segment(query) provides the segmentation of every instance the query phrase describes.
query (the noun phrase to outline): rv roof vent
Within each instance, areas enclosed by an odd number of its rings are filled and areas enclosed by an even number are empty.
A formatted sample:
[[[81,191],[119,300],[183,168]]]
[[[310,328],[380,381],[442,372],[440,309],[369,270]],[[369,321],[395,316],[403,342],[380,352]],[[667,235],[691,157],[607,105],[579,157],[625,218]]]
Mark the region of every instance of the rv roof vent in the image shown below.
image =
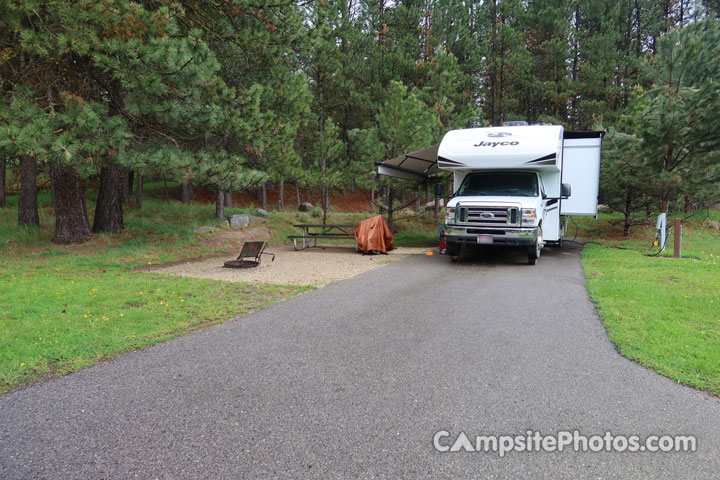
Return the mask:
[[[503,121],[501,125],[505,127],[510,126],[529,126],[528,122],[524,121]]]

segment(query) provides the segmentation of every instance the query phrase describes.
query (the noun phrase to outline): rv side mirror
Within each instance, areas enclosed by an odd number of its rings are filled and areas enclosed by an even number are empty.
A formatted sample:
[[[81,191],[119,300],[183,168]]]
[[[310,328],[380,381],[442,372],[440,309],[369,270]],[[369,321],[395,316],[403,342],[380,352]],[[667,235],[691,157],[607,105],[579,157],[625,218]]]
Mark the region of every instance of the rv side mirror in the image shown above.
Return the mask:
[[[443,193],[443,184],[441,183],[437,183],[436,182],[434,191],[435,197],[442,197]]]
[[[561,186],[561,197],[566,198],[567,198],[572,195],[571,194],[571,184],[566,183],[562,183]]]

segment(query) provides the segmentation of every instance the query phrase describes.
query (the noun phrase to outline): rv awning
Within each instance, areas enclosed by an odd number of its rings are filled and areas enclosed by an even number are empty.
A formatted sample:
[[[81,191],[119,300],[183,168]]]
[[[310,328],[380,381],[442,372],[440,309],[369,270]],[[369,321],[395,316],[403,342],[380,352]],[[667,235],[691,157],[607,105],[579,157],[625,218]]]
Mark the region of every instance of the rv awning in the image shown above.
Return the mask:
[[[439,143],[426,148],[406,154],[381,162],[376,162],[379,174],[405,179],[417,181],[422,181],[428,178],[432,174],[437,171],[437,158]]]

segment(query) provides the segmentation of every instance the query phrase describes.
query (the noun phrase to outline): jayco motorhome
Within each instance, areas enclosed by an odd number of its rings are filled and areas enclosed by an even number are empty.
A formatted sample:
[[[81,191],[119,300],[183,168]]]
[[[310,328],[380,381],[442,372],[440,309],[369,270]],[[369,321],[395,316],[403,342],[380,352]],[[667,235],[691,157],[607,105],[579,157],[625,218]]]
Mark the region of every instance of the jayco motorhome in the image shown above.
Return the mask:
[[[513,245],[527,248],[528,263],[535,264],[547,242],[560,243],[567,229],[567,217],[573,215],[597,215],[601,148],[604,132],[565,132],[562,126],[544,125],[520,125],[456,130],[447,132],[440,144],[380,163],[378,173],[409,179],[422,180],[432,174],[436,168],[453,172],[455,190],[446,206],[445,232],[448,254],[456,259],[462,248],[479,245]]]

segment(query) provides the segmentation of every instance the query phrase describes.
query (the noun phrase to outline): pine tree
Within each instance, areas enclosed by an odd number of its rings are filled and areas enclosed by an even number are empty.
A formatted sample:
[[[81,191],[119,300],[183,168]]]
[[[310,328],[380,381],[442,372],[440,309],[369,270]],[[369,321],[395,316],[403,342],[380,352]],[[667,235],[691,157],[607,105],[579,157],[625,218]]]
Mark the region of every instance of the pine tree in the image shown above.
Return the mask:
[[[496,125],[501,121],[516,119],[521,114],[520,97],[527,94],[527,87],[530,83],[531,59],[525,43],[525,36],[522,29],[527,13],[524,2],[517,0],[498,1],[494,0],[482,4],[481,13],[489,32],[485,38],[487,57],[483,74],[486,86],[485,117],[490,123]]]
[[[16,91],[8,92],[7,97],[9,101],[2,110],[0,117],[0,124],[4,134],[0,138],[0,150],[6,155],[19,159],[21,182],[21,187],[18,205],[18,224],[22,226],[39,226],[37,176],[39,170],[45,166],[45,159],[49,150],[54,122],[54,117],[48,114],[34,102],[33,92],[24,87]]]
[[[439,142],[442,137],[448,130],[463,127],[477,118],[477,107],[471,103],[471,98],[464,89],[466,83],[455,56],[441,49],[429,57],[426,65],[427,77],[423,82],[423,86],[421,90],[421,97],[428,106],[434,110],[437,121],[433,129],[433,141]]]
[[[477,110],[487,92],[483,80],[483,74],[488,54],[484,37],[489,30],[489,25],[485,23],[484,12],[480,3],[470,2],[465,2],[461,0],[436,0],[432,2],[431,35],[431,44],[437,52],[445,51],[456,59],[459,72],[455,103],[457,111],[474,111],[474,117],[467,122],[478,124],[482,123]]]
[[[572,3],[560,0],[537,0],[529,4],[523,27],[526,33],[528,51],[532,58],[531,71],[526,92],[519,100],[519,111],[524,113],[525,121],[536,122],[566,123],[568,115],[568,108],[572,94],[573,84],[568,60],[571,56],[571,42],[567,42],[571,35]]]
[[[720,178],[720,168],[717,162],[717,153],[720,149],[720,122],[717,113],[720,108],[720,87],[716,80],[720,75],[720,25],[717,20],[709,19],[672,32],[660,38],[657,44],[657,54],[644,65],[643,74],[654,82],[648,90],[639,89],[632,112],[638,133],[643,141],[641,153],[654,170],[654,187],[660,200],[660,212],[668,212],[670,202],[682,195],[703,191],[717,197],[717,189],[706,190],[709,185],[717,185]]]
[[[57,115],[55,120],[59,134],[53,140],[51,149],[54,154],[50,167],[51,179],[55,194],[56,230],[53,241],[57,243],[66,243],[84,241],[90,238],[90,233],[84,196],[83,179],[92,176],[100,165],[105,176],[110,168],[119,169],[111,160],[122,156],[130,138],[123,119],[118,116],[109,116],[106,105],[98,102],[87,102],[79,97],[64,93],[61,97],[64,107]],[[122,223],[114,228],[100,228],[98,223],[107,218],[122,222],[122,214],[107,216],[96,213],[107,207],[108,201],[104,196],[108,191],[106,186],[100,193],[96,208],[94,231],[118,231],[122,229]],[[119,180],[111,183],[118,190],[126,185]],[[121,203],[114,204],[112,208],[122,208]],[[126,179],[128,172],[122,171]]]
[[[302,58],[303,69],[308,78],[312,101],[311,106],[313,113],[307,125],[308,130],[301,136],[305,151],[306,183],[320,190],[323,221],[325,223],[330,207],[329,201],[332,189],[343,186],[350,178],[346,145],[342,140],[343,133],[334,119],[336,115],[343,115],[342,104],[346,97],[345,90],[346,80],[344,75],[343,54],[339,46],[337,36],[341,26],[341,22],[338,10],[328,3],[316,3],[308,6],[306,14],[308,29],[308,36]]]
[[[402,154],[428,146],[432,143],[433,132],[438,122],[437,114],[422,100],[419,92],[410,90],[400,82],[392,81],[385,100],[376,116],[376,126],[366,130],[356,130],[351,133],[359,151],[365,154],[365,160],[371,168],[373,162],[397,157]],[[394,227],[394,215],[397,210],[394,205],[395,195],[394,180],[385,179],[387,192],[387,202],[383,207],[388,213],[388,225],[392,231]],[[404,208],[405,204],[399,207]]]
[[[347,148],[340,138],[340,133],[332,118],[327,118],[315,138],[314,145],[310,155],[311,160],[308,164],[311,174],[306,177],[308,185],[319,189],[321,193],[321,206],[323,213],[322,223],[326,224],[330,209],[330,193],[345,184],[347,177],[347,170],[348,160],[345,156]]]
[[[653,174],[651,167],[641,153],[642,141],[637,135],[622,133],[611,127],[603,142],[603,150],[601,174],[601,201],[614,210],[623,213],[623,231],[625,236],[629,236],[631,227],[636,223],[635,212],[644,210],[651,198],[651,192],[648,188],[648,178],[652,178]],[[633,126],[625,123],[624,128],[629,131],[634,130]],[[632,120],[628,117],[626,121]]]
[[[5,208],[7,204],[6,203],[6,184],[7,160],[4,156],[0,158],[0,208]]]
[[[244,165],[256,170],[238,185],[240,189],[261,184],[267,178],[276,181],[294,177],[297,171],[301,170],[299,154],[294,150],[299,128],[303,125],[309,111],[309,98],[306,77],[300,73],[299,55],[305,40],[301,11],[293,3],[262,3],[239,0],[228,5],[197,1],[186,7],[185,18],[190,27],[202,29],[209,47],[214,53],[221,67],[218,73],[227,86],[241,92],[252,90],[256,92],[255,104],[245,103],[239,109],[245,125],[233,129],[223,148],[243,158]]]

